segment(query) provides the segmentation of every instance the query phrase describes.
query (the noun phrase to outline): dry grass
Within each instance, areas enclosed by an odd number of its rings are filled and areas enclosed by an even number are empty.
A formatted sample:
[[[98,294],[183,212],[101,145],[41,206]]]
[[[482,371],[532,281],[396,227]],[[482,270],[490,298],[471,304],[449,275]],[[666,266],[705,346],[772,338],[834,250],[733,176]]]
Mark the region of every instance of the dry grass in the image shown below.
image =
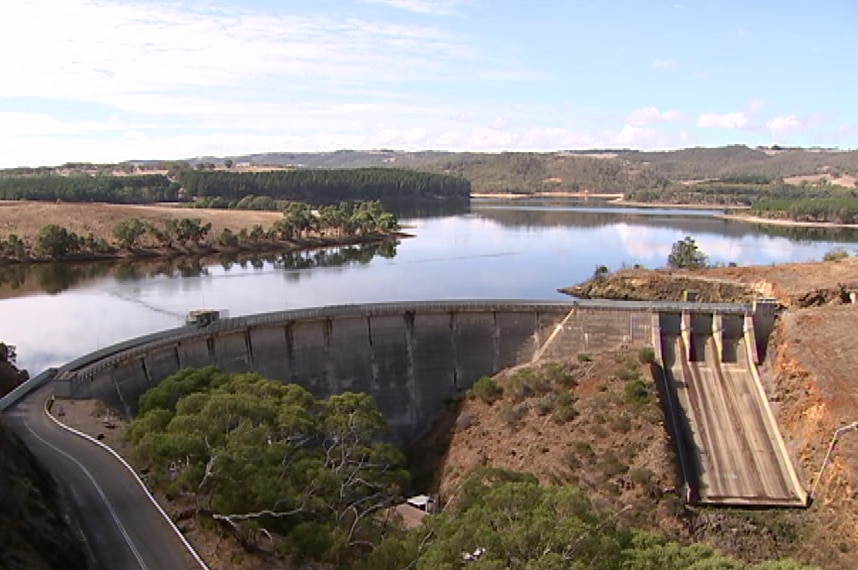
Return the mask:
[[[45,225],[54,224],[62,226],[80,235],[86,235],[91,232],[96,236],[111,240],[113,227],[122,220],[136,218],[158,225],[165,219],[198,218],[204,223],[212,223],[211,235],[219,235],[225,227],[235,232],[259,224],[266,229],[283,216],[279,212],[231,210],[196,209],[166,205],[125,205],[94,203],[10,202],[0,201],[0,237],[14,233],[23,238],[33,238]]]

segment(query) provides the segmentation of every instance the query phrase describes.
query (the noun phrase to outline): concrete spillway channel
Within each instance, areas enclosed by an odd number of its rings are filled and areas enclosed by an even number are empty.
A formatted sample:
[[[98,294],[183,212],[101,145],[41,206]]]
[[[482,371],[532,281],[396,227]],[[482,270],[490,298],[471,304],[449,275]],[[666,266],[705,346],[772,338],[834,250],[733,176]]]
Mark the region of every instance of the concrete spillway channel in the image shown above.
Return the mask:
[[[680,452],[691,499],[702,505],[807,507],[807,493],[799,482],[761,384],[757,368],[757,345],[751,315],[700,313],[684,311],[679,314],[660,314],[654,330],[662,357],[666,387],[676,405],[672,412],[679,437]]]

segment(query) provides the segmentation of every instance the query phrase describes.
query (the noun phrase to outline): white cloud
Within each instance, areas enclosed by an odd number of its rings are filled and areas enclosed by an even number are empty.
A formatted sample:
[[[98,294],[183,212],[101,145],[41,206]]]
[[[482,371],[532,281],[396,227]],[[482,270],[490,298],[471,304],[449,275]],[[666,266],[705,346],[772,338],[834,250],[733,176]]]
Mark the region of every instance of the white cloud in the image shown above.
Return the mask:
[[[465,141],[465,147],[484,150],[504,150],[513,148],[516,141],[515,134],[502,130],[482,127],[475,127],[469,134]]]
[[[498,116],[491,122],[490,127],[494,129],[503,129],[509,126],[509,119],[505,116]]]
[[[664,59],[655,59],[652,64],[653,68],[666,70],[675,68],[678,64],[678,60],[674,58],[666,58]]]
[[[731,112],[726,114],[706,113],[701,114],[698,119],[698,126],[705,128],[736,129],[745,128],[749,123],[749,117],[743,112]]]
[[[638,127],[626,124],[616,136],[616,143],[625,146],[631,146],[640,145],[641,141],[645,141],[656,136],[657,132],[653,129],[648,127]]]
[[[386,5],[395,8],[423,14],[448,15],[456,12],[456,8],[465,2],[462,0],[362,0],[366,3]]]
[[[775,135],[783,134],[803,129],[808,125],[796,115],[792,114],[790,115],[776,117],[766,122],[766,127]]]
[[[433,27],[314,16],[270,16],[244,12],[191,9],[181,4],[125,3],[91,0],[11,0],[11,6],[3,6],[6,16],[0,23],[0,52],[17,56],[4,59],[4,74],[17,80],[2,83],[0,97],[53,97],[101,102],[129,109],[143,96],[153,97],[157,108],[169,103],[178,89],[187,94],[202,93],[209,99],[227,99],[239,92],[267,93],[270,98],[282,98],[313,91],[320,84],[340,86],[393,83],[439,76],[444,63],[460,62],[471,50],[444,31]]]
[[[763,99],[756,98],[758,99],[752,99],[749,105],[749,111],[751,115],[756,115],[766,106],[767,102]]]
[[[676,110],[662,111],[656,107],[644,107],[631,112],[626,119],[627,123],[633,126],[643,126],[652,125],[665,122],[673,122],[681,120],[683,116],[681,112]]]

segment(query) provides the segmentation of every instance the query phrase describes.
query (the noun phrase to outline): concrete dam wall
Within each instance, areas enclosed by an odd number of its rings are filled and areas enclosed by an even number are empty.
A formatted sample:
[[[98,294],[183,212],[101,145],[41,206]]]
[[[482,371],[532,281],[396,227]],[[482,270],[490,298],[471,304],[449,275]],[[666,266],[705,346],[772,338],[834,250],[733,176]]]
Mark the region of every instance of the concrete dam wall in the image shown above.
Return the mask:
[[[394,441],[406,445],[428,429],[449,400],[460,397],[479,377],[540,358],[574,357],[578,353],[626,345],[641,346],[653,344],[653,315],[664,307],[653,303],[591,301],[561,302],[475,301],[370,304],[297,310],[222,320],[204,328],[184,327],[134,339],[90,354],[64,366],[55,381],[58,396],[101,399],[133,417],[141,393],[182,368],[214,365],[231,372],[257,372],[272,379],[299,384],[321,399],[344,391],[369,392],[389,421]],[[748,313],[749,305],[712,305],[707,310]],[[673,310],[682,310],[677,304],[670,305]]]

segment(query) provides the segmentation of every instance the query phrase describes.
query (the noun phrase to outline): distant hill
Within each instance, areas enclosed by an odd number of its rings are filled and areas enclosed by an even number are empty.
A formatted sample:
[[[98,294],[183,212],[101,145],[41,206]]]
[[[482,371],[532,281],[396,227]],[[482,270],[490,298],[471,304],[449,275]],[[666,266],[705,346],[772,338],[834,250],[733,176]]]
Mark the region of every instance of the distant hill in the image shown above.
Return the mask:
[[[733,146],[707,148],[702,147],[656,152],[625,149],[598,149],[541,153],[519,152],[485,153],[433,151],[414,152],[390,150],[359,151],[349,150],[315,153],[268,153],[229,157],[236,164],[322,168],[394,167],[458,174],[470,179],[475,193],[511,192],[578,191],[620,193],[663,188],[672,183],[711,180],[731,182],[780,182],[792,177],[806,177],[811,184],[824,180],[833,183],[845,178],[849,184],[858,176],[858,151],[770,147]],[[222,163],[223,159],[208,157],[189,161]]]
[[[460,176],[469,180],[473,194],[510,193],[529,194],[541,192],[601,193],[622,194],[629,200],[648,201],[751,205],[761,200],[858,197],[858,150],[814,149],[733,145],[713,148],[700,147],[658,152],[626,149],[593,149],[577,151],[477,153],[473,152],[372,150],[342,150],[330,152],[276,152],[220,157],[199,157],[178,161],[132,161],[116,165],[68,164],[55,168],[0,170],[0,179],[5,175],[28,176],[94,174],[130,175],[157,172],[175,180],[180,172],[190,170],[230,170],[234,172],[257,172],[261,170],[391,168]]]

